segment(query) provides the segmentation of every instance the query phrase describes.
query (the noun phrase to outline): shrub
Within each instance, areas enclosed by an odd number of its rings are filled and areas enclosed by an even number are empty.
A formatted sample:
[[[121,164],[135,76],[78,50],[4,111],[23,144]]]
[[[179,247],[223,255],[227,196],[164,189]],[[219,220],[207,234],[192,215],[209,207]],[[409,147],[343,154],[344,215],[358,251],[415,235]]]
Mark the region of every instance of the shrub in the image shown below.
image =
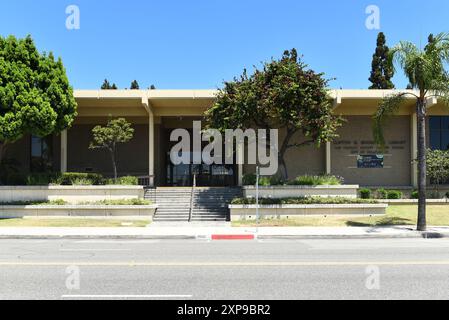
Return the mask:
[[[103,200],[91,203],[86,203],[84,204],[89,204],[108,205],[150,205],[151,201],[138,198],[133,198],[135,199],[125,199],[107,200]]]
[[[397,200],[398,199],[402,199],[403,194],[402,193],[401,191],[394,190],[391,190],[387,191],[387,199]]]
[[[430,193],[429,198],[432,199],[441,199],[441,195],[440,194],[437,190],[434,190]]]
[[[447,193],[446,191],[445,197],[449,199],[449,190]]]
[[[105,182],[102,175],[101,174],[91,173],[79,173],[67,172],[69,173],[64,173],[61,178],[59,184],[66,185],[103,185]]]
[[[256,185],[256,175],[254,174],[245,174],[242,179],[242,182],[244,186]]]
[[[377,190],[376,189],[376,194],[378,199],[387,199],[388,194],[386,190],[382,188]]]
[[[107,179],[106,184],[111,185],[138,185],[138,178],[133,176],[122,176],[124,177],[120,177],[115,180],[116,179]]]
[[[366,188],[365,189],[361,189],[360,192],[360,197],[363,199],[370,199],[371,197],[371,190]]]
[[[411,195],[411,199],[417,199],[419,198],[419,194],[418,191],[414,190],[416,191],[412,191]]]
[[[287,184],[292,185],[308,185],[312,186],[321,185],[340,185],[342,182],[341,178],[331,175],[302,175],[297,177],[293,180],[287,182]]]
[[[100,185],[104,184],[104,180],[101,174],[87,173],[35,173],[27,176],[26,181],[26,185]]]
[[[289,204],[362,204],[366,203],[371,204],[378,202],[374,200],[360,199],[356,199],[340,197],[331,198],[317,197],[299,197],[295,198],[259,198],[259,204],[264,205]],[[236,198],[232,200],[232,204],[255,204],[255,198]]]
[[[60,173],[32,173],[27,176],[26,181],[26,185],[39,186],[47,185],[52,184],[60,184],[61,182],[61,178],[62,178]]]

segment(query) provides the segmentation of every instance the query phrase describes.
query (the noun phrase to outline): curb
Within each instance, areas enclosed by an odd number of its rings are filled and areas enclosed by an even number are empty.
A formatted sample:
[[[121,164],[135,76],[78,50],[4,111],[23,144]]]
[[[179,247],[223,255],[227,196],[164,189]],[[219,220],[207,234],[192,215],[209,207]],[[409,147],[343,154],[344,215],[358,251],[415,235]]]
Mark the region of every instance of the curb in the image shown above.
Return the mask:
[[[11,239],[36,240],[49,239],[47,240],[58,239],[113,239],[160,240],[243,240],[253,240],[284,239],[288,240],[303,239],[408,239],[436,239],[449,238],[449,233],[429,232],[421,232],[423,233],[404,234],[378,235],[374,234],[362,235],[261,235],[253,234],[217,235],[218,234],[210,235],[0,235],[0,240]]]

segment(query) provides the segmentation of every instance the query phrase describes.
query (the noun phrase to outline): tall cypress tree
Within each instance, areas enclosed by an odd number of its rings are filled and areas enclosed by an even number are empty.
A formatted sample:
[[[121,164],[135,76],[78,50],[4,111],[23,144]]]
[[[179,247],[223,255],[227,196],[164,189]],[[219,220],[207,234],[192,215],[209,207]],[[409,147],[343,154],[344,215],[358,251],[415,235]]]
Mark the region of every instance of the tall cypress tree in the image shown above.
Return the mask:
[[[393,78],[394,72],[393,68],[389,64],[387,59],[389,51],[389,49],[386,43],[386,39],[384,33],[380,32],[377,38],[377,45],[375,53],[373,55],[371,76],[370,76],[369,80],[372,84],[368,89],[392,89],[395,87],[391,79]]]
[[[111,86],[108,80],[106,79],[105,79],[101,87],[102,90],[106,90],[111,89]]]
[[[138,90],[140,88],[138,83],[137,80],[133,80],[131,83],[130,89],[134,90]]]

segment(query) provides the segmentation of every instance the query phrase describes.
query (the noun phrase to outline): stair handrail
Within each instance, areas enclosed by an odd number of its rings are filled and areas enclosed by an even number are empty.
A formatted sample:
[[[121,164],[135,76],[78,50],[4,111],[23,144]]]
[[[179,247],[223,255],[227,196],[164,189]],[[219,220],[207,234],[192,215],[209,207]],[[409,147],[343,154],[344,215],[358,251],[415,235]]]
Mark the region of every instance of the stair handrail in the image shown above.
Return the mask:
[[[193,180],[191,192],[190,206],[189,215],[189,223],[192,219],[193,213],[194,197],[194,193],[196,186],[196,174],[193,175]]]

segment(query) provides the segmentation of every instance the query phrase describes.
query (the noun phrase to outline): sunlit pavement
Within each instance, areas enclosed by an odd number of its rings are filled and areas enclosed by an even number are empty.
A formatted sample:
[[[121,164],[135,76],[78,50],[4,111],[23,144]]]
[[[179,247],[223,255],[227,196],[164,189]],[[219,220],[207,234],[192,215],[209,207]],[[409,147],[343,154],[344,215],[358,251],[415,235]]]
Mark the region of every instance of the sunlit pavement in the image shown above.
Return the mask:
[[[449,239],[375,239],[353,240],[272,240],[220,241],[197,240],[0,240],[0,299],[397,299],[449,299]]]

